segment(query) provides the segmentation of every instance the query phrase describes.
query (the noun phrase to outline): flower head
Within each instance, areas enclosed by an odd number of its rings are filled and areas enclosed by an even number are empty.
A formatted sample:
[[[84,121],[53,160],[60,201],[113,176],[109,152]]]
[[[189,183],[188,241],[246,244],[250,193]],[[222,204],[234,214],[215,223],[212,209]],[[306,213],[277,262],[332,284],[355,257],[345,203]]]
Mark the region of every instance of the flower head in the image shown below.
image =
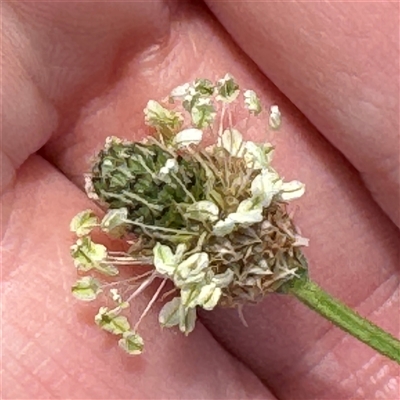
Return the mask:
[[[197,309],[212,310],[218,305],[235,306],[260,301],[267,293],[277,291],[286,282],[307,268],[299,248],[308,242],[299,235],[286,209],[287,203],[303,195],[305,188],[300,181],[285,182],[272,166],[273,145],[266,143],[256,143],[245,140],[244,135],[232,121],[233,104],[239,102],[254,116],[263,112],[259,98],[252,89],[242,93],[235,79],[228,74],[215,83],[207,79],[198,79],[175,88],[169,95],[169,105],[150,100],[144,110],[146,123],[152,130],[152,135],[140,142],[109,138],[103,149],[98,155],[86,180],[89,195],[108,209],[101,222],[89,209],[80,213],[71,222],[71,229],[79,237],[70,250],[77,267],[83,273],[95,272],[101,275],[116,276],[121,268],[144,264],[148,266],[145,273],[134,272],[131,278],[102,283],[99,278],[84,276],[73,287],[73,295],[83,300],[92,301],[106,293],[115,308],[101,307],[94,320],[100,328],[119,337],[119,345],[130,354],[139,354],[143,348],[143,340],[138,332],[138,326],[160,294],[167,280],[174,285],[173,297],[161,309],[158,320],[164,328],[177,327],[186,335],[194,329]],[[154,280],[161,283],[141,316],[132,328],[124,311],[135,298],[142,293]],[[124,251],[114,251],[92,240],[91,233],[95,227],[110,236],[117,237],[128,245]],[[271,106],[268,124],[275,130],[281,125],[281,115],[277,106]],[[214,133],[215,143],[207,148],[201,146],[205,132]]]

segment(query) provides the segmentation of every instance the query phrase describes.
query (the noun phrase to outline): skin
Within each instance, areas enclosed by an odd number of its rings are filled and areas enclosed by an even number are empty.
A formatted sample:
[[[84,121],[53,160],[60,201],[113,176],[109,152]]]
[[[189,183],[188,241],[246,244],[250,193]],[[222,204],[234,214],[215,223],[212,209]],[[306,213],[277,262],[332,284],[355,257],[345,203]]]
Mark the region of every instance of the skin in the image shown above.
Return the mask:
[[[67,229],[70,219],[80,210],[95,207],[82,191],[82,174],[88,169],[89,161],[109,135],[139,139],[147,134],[141,113],[148,99],[161,99],[175,86],[198,77],[220,78],[229,70],[243,88],[253,88],[260,94],[264,105],[279,104],[284,117],[283,131],[272,136],[277,146],[275,166],[287,179],[299,179],[307,184],[307,194],[293,207],[296,222],[312,245],[306,250],[312,278],[336,296],[399,338],[398,296],[399,236],[398,227],[399,169],[398,83],[395,4],[329,3],[209,2],[215,17],[202,4],[157,2],[145,3],[3,3],[2,219],[2,275],[1,280],[3,345],[2,397],[6,398],[76,398],[333,399],[395,399],[399,391],[399,367],[332,326],[293,299],[272,295],[256,306],[244,308],[249,328],[242,326],[235,310],[218,310],[201,315],[195,331],[187,338],[170,329],[160,333],[157,321],[158,303],[140,327],[147,344],[145,355],[131,359],[119,350],[114,340],[96,328],[92,321],[96,308],[75,303],[69,291],[76,276],[68,250],[74,238]],[[266,140],[266,118],[251,122],[247,137],[260,141]],[[140,314],[152,293],[148,293],[132,305],[132,320]],[[311,35],[306,41],[299,32]]]

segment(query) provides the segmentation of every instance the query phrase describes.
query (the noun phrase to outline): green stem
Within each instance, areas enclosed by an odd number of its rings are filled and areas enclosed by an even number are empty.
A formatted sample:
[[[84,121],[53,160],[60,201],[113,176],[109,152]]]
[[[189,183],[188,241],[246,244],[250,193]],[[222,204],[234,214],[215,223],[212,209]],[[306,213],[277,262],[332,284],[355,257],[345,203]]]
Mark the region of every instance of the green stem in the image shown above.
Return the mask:
[[[372,323],[338,300],[331,296],[316,284],[303,277],[293,280],[286,285],[284,291],[294,296],[308,307],[327,319],[337,326],[377,351],[400,364],[400,341],[391,335]]]

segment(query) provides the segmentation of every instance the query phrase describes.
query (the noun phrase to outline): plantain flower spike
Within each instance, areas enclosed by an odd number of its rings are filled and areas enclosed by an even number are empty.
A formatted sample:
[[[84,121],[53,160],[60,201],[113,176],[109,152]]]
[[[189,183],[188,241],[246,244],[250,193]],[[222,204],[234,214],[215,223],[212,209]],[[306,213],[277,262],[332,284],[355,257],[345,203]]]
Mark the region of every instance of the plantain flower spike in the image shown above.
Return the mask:
[[[309,242],[299,234],[286,208],[288,203],[302,196],[306,187],[299,180],[286,182],[272,166],[273,146],[267,142],[256,143],[244,139],[244,133],[233,122],[233,114],[238,107],[247,109],[249,118],[262,117],[261,101],[253,90],[242,91],[232,75],[228,74],[218,80],[199,79],[173,89],[164,105],[151,99],[144,110],[145,122],[149,127],[149,135],[142,142],[110,137],[94,160],[90,173],[85,176],[87,195],[108,210],[102,221],[90,209],[80,213],[74,218],[71,228],[77,236],[77,243],[72,246],[71,253],[80,272],[86,276],[93,272],[109,277],[101,282],[99,277],[80,279],[73,287],[74,296],[86,301],[107,298],[107,307],[101,306],[95,320],[99,327],[119,337],[119,345],[133,356],[142,352],[145,343],[138,332],[140,323],[169,280],[175,288],[159,314],[159,323],[166,328],[176,327],[186,335],[194,329],[197,309],[212,310],[217,306],[237,307],[261,301],[267,293],[279,291],[282,286],[296,276],[307,273],[307,265],[300,249]],[[143,313],[132,327],[124,313],[130,303],[153,282],[158,282],[158,289]],[[91,234],[97,230],[125,242],[125,251],[114,251],[95,241]],[[278,107],[273,105],[265,117],[266,125],[276,130],[282,122]],[[122,267],[131,271],[130,277],[122,279],[117,274]],[[214,140],[207,148],[202,143],[204,137]]]

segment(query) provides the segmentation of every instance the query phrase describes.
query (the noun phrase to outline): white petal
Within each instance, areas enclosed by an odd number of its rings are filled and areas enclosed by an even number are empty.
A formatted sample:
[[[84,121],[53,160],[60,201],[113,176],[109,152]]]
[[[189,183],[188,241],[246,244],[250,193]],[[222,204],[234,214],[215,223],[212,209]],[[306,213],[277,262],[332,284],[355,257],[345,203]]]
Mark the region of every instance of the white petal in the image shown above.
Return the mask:
[[[160,179],[165,180],[170,172],[177,172],[178,168],[178,164],[176,160],[177,159],[172,158],[170,159],[168,159],[165,164],[160,170],[158,176]]]
[[[162,308],[159,314],[159,322],[161,326],[168,327],[172,327],[178,325],[180,321],[179,314],[179,309],[181,305],[181,301],[180,297],[175,297],[170,301],[165,304]]]
[[[204,200],[205,201],[200,201],[193,204],[188,207],[186,211],[186,214],[189,218],[202,221],[208,221],[214,222],[218,220],[219,210],[218,206],[214,203],[210,201]]]
[[[232,220],[235,224],[239,224],[245,226],[260,222],[263,220],[262,210],[261,206],[260,208],[240,213],[239,212],[230,214],[228,215],[228,219]]]
[[[163,275],[172,276],[175,271],[177,266],[176,264],[175,257],[170,247],[161,244],[157,242],[153,249],[154,258],[153,261],[155,267],[158,272]]]
[[[260,145],[250,141],[245,143],[245,149],[244,158],[246,162],[248,168],[259,169],[265,168],[269,166],[271,162],[273,153],[273,146],[269,144],[264,144]]]
[[[105,232],[112,234],[115,233],[118,237],[118,233],[122,233],[124,230],[124,226],[126,226],[126,222],[128,218],[128,212],[127,208],[121,208],[117,209],[110,209],[103,218],[101,222],[101,229]]]
[[[245,101],[244,102],[246,107],[249,111],[255,115],[258,115],[261,111],[261,107],[260,100],[257,95],[253,90],[247,90],[243,93]]]
[[[186,83],[182,85],[175,88],[171,91],[170,96],[174,98],[182,98],[187,95],[189,91],[190,85],[189,83]]]
[[[301,236],[299,235],[295,235],[295,243],[294,241],[293,246],[300,247],[308,247],[309,245],[309,239]]]
[[[245,151],[245,145],[242,135],[238,130],[234,129],[226,129],[218,140],[218,145],[221,146],[229,152],[233,156],[238,157],[242,157]]]
[[[115,289],[110,289],[110,295],[114,302],[120,303],[122,302],[122,298],[118,291],[118,289],[114,288]]]
[[[137,355],[142,353],[143,351],[144,346],[144,342],[141,336],[136,333],[131,331],[128,331],[123,333],[123,337],[120,339],[118,343],[121,348],[125,350],[128,354],[133,355]]]
[[[251,209],[260,208],[255,206],[253,201],[251,199],[248,199],[244,200],[240,203],[239,203],[236,213],[243,213],[253,210]]]
[[[165,168],[169,169],[167,170],[172,170],[172,169],[176,168],[177,164],[178,166],[176,159],[172,158],[170,159],[168,159],[165,164]]]
[[[295,181],[286,182],[281,185],[281,196],[282,200],[287,201],[293,200],[298,198],[302,196],[305,192],[305,185],[297,180],[293,180]]]
[[[278,106],[276,105],[274,105],[270,107],[270,112],[276,114],[280,114],[280,111]]]
[[[192,144],[198,144],[201,142],[203,134],[202,130],[194,128],[188,128],[190,129],[185,129],[181,131],[176,135],[174,139],[174,143],[179,147],[183,147],[188,146]]]
[[[235,222],[227,218],[225,220],[221,220],[216,223],[213,229],[213,234],[221,237],[225,236],[233,231],[235,227]]]
[[[196,253],[192,255],[187,259],[181,262],[176,269],[176,273],[178,277],[183,280],[187,280],[191,277],[197,277],[202,271],[208,267],[209,262],[209,258],[208,253],[202,252],[200,253]]]
[[[269,122],[269,126],[273,129],[279,129],[280,127],[282,122],[281,117],[281,113],[278,106],[274,105],[270,108]]]
[[[196,309],[194,308],[185,308],[182,304],[179,311],[180,313],[180,320],[179,327],[180,331],[187,335],[193,331],[195,326],[196,316]]]
[[[97,217],[92,210],[86,210],[77,214],[72,220],[70,224],[70,230],[75,233],[79,237],[87,235],[97,226],[99,222]]]
[[[85,184],[84,189],[85,187],[85,191],[88,197],[89,198],[93,200],[99,200],[99,198],[95,191],[92,179],[92,176],[89,174],[85,174],[84,176]]]
[[[197,306],[197,298],[199,291],[197,285],[187,285],[182,288],[180,292],[182,305],[186,308],[193,308]]]
[[[195,285],[200,283],[203,282],[206,277],[206,272],[204,271],[197,271],[192,273],[191,273],[187,276],[184,278],[178,274],[175,274],[173,279],[176,287],[181,288],[185,286],[186,285]]]
[[[178,244],[175,255],[175,261],[178,265],[182,260],[184,255],[187,250],[187,246],[185,243],[182,243]]]
[[[263,207],[268,207],[272,200],[273,196],[279,192],[277,185],[277,175],[272,173],[265,168],[260,174],[255,177],[251,185],[252,196],[259,199]]]
[[[212,310],[217,304],[220,298],[222,293],[221,289],[217,287],[214,283],[210,283],[212,284],[205,285],[201,288],[198,296],[197,297],[197,301],[198,305],[207,310]]]
[[[212,279],[212,282],[218,287],[223,288],[228,286],[232,281],[234,276],[234,272],[230,269],[228,269],[223,273],[215,275]]]

